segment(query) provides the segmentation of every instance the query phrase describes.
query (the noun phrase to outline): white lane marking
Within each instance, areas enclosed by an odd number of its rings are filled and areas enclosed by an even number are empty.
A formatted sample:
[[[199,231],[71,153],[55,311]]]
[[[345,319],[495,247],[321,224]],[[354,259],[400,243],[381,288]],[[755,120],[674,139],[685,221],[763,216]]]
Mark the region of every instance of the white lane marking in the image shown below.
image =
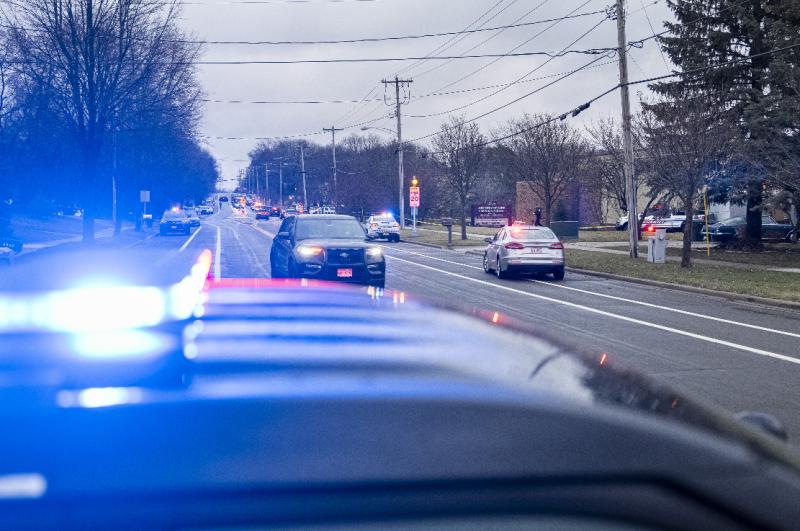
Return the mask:
[[[202,229],[202,225],[190,236],[184,244],[180,247],[178,252],[182,252],[186,250],[191,243],[199,233]]]
[[[216,238],[215,250],[214,267],[214,278],[218,280],[222,278],[221,273],[221,264],[220,260],[221,254],[221,227],[217,225]]]
[[[274,240],[275,234],[269,232],[256,225],[250,225],[250,227]]]
[[[528,279],[529,282],[540,284],[555,288],[567,290],[623,302],[630,303],[698,318],[742,327],[796,338],[800,338],[800,334],[722,318],[702,314],[651,303],[605,294],[590,291],[566,286],[559,284],[532,279]],[[401,252],[463,267],[482,271],[483,268],[435,257],[420,253],[383,246],[388,249],[392,249]]]
[[[498,284],[477,279],[392,256],[387,254],[388,258],[471,282],[549,302],[624,321],[687,337],[744,351],[800,365],[800,359],[715,338],[681,330],[605,311],[582,305],[544,296]]]
[[[144,243],[145,242],[150,240],[155,237],[159,233],[154,233],[141,240],[134,242],[123,247],[123,249],[128,249]],[[29,247],[31,246],[26,246]]]

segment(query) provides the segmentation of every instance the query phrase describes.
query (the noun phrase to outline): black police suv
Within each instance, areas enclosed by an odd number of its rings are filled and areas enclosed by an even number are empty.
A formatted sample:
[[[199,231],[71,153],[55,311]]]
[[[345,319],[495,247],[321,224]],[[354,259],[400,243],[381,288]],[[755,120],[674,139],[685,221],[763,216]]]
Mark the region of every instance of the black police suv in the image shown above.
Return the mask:
[[[367,242],[365,230],[354,217],[341,215],[298,215],[288,217],[284,220],[273,242],[270,254],[271,274],[272,278],[304,278],[361,284],[383,287],[385,282],[385,260],[381,247]]]

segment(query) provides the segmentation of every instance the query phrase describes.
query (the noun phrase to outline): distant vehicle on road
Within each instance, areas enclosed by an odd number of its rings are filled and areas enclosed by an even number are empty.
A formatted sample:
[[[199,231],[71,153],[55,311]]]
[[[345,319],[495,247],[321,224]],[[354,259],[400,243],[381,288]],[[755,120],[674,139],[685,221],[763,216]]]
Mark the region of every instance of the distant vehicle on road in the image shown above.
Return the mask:
[[[378,215],[370,216],[364,224],[369,239],[386,239],[391,242],[400,242],[400,226],[393,216],[386,214]]]
[[[269,219],[271,216],[271,210],[267,207],[262,206],[260,207],[256,207],[254,211],[256,220],[263,219]]]
[[[485,272],[490,273],[494,272],[498,278],[506,278],[513,274],[547,273],[552,274],[555,280],[562,280],[565,275],[565,261],[564,246],[550,228],[530,225],[514,225],[500,230],[494,237],[485,239],[488,246],[484,253],[483,266]]]
[[[283,218],[282,211],[280,207],[276,206],[272,206],[271,208],[270,206],[270,217],[274,217]]]
[[[709,240],[723,244],[731,244],[743,236],[746,224],[746,218],[742,216],[727,219],[709,226],[708,231]],[[769,241],[790,241],[792,237],[794,229],[792,225],[788,223],[779,223],[770,216],[762,216],[762,240]],[[706,233],[704,229],[702,234],[705,239]]]
[[[189,208],[184,210],[185,211],[189,221],[189,226],[193,228],[199,227],[201,224],[197,209],[195,208]]]
[[[284,219],[290,216],[294,216],[298,214],[296,207],[292,206],[291,206],[283,210],[281,214],[281,218]]]
[[[229,199],[227,195],[223,195],[219,196],[219,201],[220,203],[225,202],[229,202]]]
[[[188,235],[191,231],[190,221],[185,211],[178,209],[173,209],[165,212],[159,224],[159,231],[161,235],[176,234],[174,233]]]
[[[381,247],[368,244],[363,226],[353,217],[341,215],[318,215],[304,214],[285,218],[273,242],[270,254],[271,274],[273,278],[303,278],[353,283],[384,287],[385,281],[385,260]]]
[[[204,205],[200,207],[199,206],[198,211],[201,216],[208,216],[213,214],[214,210],[212,206],[206,205]]]

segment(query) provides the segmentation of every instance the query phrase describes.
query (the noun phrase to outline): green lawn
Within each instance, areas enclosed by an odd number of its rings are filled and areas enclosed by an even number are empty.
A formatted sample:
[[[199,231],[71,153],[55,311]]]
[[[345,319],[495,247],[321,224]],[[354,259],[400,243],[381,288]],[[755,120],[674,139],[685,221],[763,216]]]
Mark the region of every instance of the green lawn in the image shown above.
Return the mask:
[[[754,296],[800,302],[800,274],[767,271],[754,269],[745,269],[706,264],[697,264],[689,270],[682,269],[679,263],[651,264],[642,259],[633,261],[626,256],[592,251],[570,250],[566,250],[567,266],[576,268],[638,278]]]
[[[752,253],[712,248],[709,255],[705,249],[693,249],[693,258],[740,263],[744,264],[793,268],[800,268],[800,245],[786,244],[767,244],[763,253]],[[682,257],[682,250],[678,248],[667,248],[668,256]],[[610,247],[611,249],[620,250],[627,250],[627,245]],[[646,254],[646,246],[642,245],[639,249]]]
[[[402,241],[423,243],[432,245],[443,246],[448,246],[448,239],[447,234],[429,231],[419,230],[416,237],[412,236],[412,229],[405,229],[401,231],[401,237]],[[475,239],[461,240],[460,233],[455,230],[453,232],[453,247],[460,247],[481,246],[485,244],[480,240]]]

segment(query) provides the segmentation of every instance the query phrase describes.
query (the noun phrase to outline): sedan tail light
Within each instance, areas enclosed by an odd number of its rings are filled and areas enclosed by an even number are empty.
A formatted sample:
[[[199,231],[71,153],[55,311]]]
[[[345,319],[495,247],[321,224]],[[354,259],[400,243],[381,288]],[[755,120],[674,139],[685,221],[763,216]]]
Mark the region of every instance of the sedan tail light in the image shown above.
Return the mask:
[[[548,247],[551,249],[559,249],[563,250],[564,248],[563,244],[561,242],[557,242],[552,244]]]
[[[516,242],[511,242],[506,244],[503,246],[507,249],[512,249],[519,250],[524,249],[524,245],[520,243]]]

